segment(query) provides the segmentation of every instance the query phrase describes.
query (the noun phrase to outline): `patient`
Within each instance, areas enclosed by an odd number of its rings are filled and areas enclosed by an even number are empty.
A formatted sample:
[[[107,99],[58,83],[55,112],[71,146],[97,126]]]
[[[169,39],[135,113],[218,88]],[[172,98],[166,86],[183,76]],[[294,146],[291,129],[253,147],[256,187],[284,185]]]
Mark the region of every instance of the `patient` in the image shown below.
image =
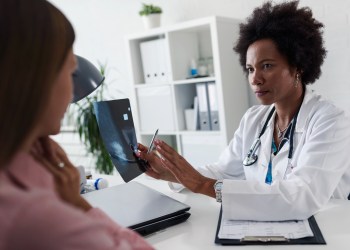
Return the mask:
[[[58,133],[60,129],[60,122],[68,105],[72,99],[72,74],[76,67],[76,61],[72,48],[75,35],[72,26],[61,12],[45,0],[1,0],[0,5],[0,82],[0,140],[2,147],[0,151],[0,249],[151,249],[152,247],[133,231],[119,226],[97,208],[93,208],[79,194],[79,173],[68,159],[65,153],[48,135]]]

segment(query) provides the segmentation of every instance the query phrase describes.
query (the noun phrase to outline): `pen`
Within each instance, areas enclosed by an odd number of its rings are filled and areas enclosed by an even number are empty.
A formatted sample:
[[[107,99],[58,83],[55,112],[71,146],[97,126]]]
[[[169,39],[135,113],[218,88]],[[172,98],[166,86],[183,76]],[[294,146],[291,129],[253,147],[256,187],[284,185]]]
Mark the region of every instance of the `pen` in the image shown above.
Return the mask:
[[[159,130],[158,128],[155,132],[155,133],[152,138],[151,141],[151,142],[148,149],[147,154],[151,152],[153,147],[154,141],[158,133],[158,129]]]

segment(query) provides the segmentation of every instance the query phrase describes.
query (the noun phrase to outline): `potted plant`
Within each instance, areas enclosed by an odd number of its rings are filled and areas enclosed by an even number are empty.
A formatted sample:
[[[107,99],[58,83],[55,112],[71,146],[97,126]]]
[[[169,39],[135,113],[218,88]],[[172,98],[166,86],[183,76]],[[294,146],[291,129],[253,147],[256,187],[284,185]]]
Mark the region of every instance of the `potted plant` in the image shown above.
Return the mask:
[[[143,21],[146,28],[147,29],[155,28],[160,26],[160,18],[162,11],[163,10],[159,7],[151,4],[147,4],[143,3],[142,9],[139,11],[139,15],[141,16]]]
[[[105,147],[102,139],[100,134],[96,118],[94,112],[93,103],[97,101],[101,101],[103,96],[103,92],[105,87],[105,83],[102,83],[100,87],[96,90],[92,96],[88,96],[81,102],[76,103],[77,107],[76,118],[76,124],[80,139],[86,147],[87,151],[92,154],[95,158],[95,162],[96,170],[101,173],[107,174],[111,174],[114,170],[114,166],[111,160],[108,152]],[[100,65],[100,71],[101,75],[105,76],[105,71],[106,67],[104,65]]]

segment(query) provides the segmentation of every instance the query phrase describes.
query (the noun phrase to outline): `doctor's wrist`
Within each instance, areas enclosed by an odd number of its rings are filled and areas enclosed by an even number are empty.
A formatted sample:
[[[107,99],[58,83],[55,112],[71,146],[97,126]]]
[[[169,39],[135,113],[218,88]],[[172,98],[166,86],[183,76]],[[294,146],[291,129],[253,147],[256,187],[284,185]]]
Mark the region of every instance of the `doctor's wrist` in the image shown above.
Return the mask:
[[[215,179],[207,178],[208,177],[203,177],[203,181],[201,183],[198,187],[196,191],[196,193],[200,193],[211,197],[213,198],[217,197],[215,196],[215,192],[213,188],[213,187],[216,181]]]

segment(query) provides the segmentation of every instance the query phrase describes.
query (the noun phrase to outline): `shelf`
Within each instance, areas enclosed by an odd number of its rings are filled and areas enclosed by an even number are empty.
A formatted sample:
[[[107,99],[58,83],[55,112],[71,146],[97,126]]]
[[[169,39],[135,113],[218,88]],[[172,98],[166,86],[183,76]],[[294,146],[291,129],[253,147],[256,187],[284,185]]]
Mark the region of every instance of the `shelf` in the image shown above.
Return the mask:
[[[138,34],[130,35],[126,37],[126,40],[131,41],[135,40],[135,41],[139,42],[140,41],[144,41],[148,39],[153,39],[156,37],[163,37],[165,33],[165,30],[161,27],[157,27],[159,28],[154,28],[150,30],[146,31],[143,32]]]
[[[151,88],[165,86],[170,86],[170,84],[162,83],[146,83],[148,84],[142,83],[144,84],[135,84],[135,88],[138,89],[147,88]]]
[[[187,27],[182,30],[178,30],[169,32],[168,36],[169,40],[169,46],[170,60],[172,67],[172,73],[174,81],[181,81],[185,80],[190,75],[191,61],[197,61],[197,70],[199,66],[199,59],[209,58],[213,58],[212,30],[209,22],[196,27]],[[215,74],[215,67],[211,67],[214,72],[211,73]]]
[[[168,132],[160,131],[159,129],[158,135],[177,135],[177,132],[176,131],[170,132],[166,131]],[[149,135],[153,136],[155,132],[156,131],[140,131],[139,133],[140,135],[144,135],[148,136]]]
[[[219,131],[203,131],[199,130],[193,131],[186,130],[182,130],[177,132],[179,133],[177,134],[182,135],[192,135],[207,136],[219,135],[222,133]]]
[[[217,78],[213,77],[205,77],[201,78],[194,78],[183,80],[178,80],[173,82],[174,85],[189,84],[204,82],[216,81],[214,80]]]
[[[130,76],[136,110],[133,110],[137,135],[140,142],[148,146],[156,129],[159,128],[158,138],[165,141],[174,148],[194,165],[198,165],[216,161],[222,151],[229,143],[239,125],[240,120],[248,107],[248,86],[246,77],[240,66],[238,55],[231,49],[238,36],[240,20],[213,16],[177,24],[169,27],[165,26],[139,34],[131,35],[126,38]],[[208,128],[208,130],[186,130],[186,114],[188,109],[194,109],[194,99],[205,105],[200,106],[198,119],[202,127]],[[193,59],[197,62],[198,73],[211,75],[206,77],[186,79],[190,74]],[[195,96],[199,96],[198,92],[200,92],[201,101]],[[210,117],[215,117],[210,124]]]
[[[172,136],[177,135],[214,135],[220,135],[220,131],[210,131],[192,130],[194,131],[186,130],[178,130],[180,131],[168,132],[160,131],[159,130],[158,135],[168,135]],[[139,134],[143,136],[143,135],[148,136],[153,136],[155,131],[140,131]]]
[[[178,145],[176,135],[172,134],[158,134],[156,138],[165,142],[176,150],[178,149]],[[151,134],[142,134],[140,137],[141,141],[139,141],[143,144],[148,147],[149,146],[151,141],[153,137],[154,132]]]
[[[168,86],[172,84],[177,85],[191,84],[203,82],[208,82],[215,81],[216,79],[216,77],[200,77],[198,78],[194,78],[182,80],[179,80],[168,83],[143,83],[135,84],[134,88],[146,88],[162,86]]]

